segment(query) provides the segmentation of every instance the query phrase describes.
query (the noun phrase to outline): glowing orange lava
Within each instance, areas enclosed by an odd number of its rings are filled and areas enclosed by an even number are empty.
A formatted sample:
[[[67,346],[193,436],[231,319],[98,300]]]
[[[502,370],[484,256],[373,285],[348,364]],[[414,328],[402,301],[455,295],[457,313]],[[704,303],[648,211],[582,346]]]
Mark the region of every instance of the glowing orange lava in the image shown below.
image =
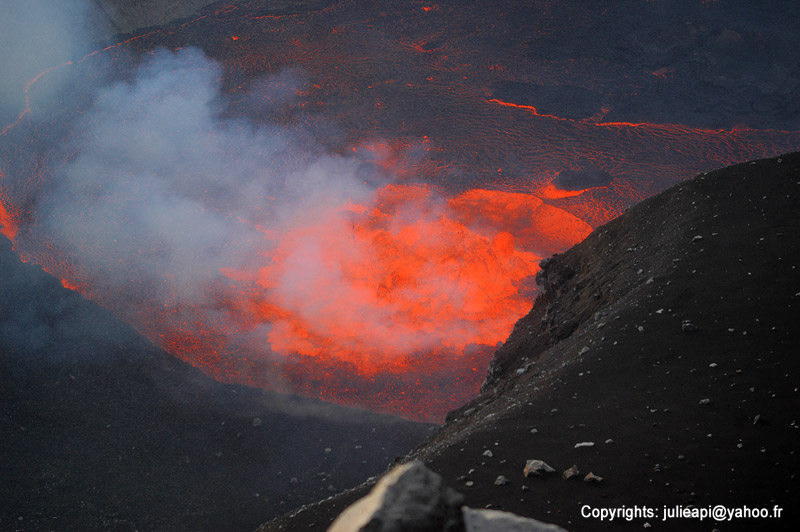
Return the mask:
[[[585,223],[528,195],[482,190],[472,190],[441,204],[426,186],[388,186],[379,191],[372,205],[348,205],[340,211],[322,214],[316,223],[294,228],[282,236],[270,266],[260,269],[256,283],[269,294],[259,307],[263,320],[273,325],[268,337],[273,352],[342,359],[354,363],[361,374],[370,375],[392,364],[407,354],[426,349],[445,350],[460,354],[469,343],[493,345],[507,336],[513,323],[530,307],[530,293],[520,293],[519,285],[537,271],[540,256],[532,251],[538,247],[565,247],[583,238],[591,230]]]
[[[576,190],[567,190],[561,189],[552,183],[549,183],[536,190],[536,194],[541,197],[547,199],[560,199],[576,197],[590,190],[597,188],[608,188],[604,186],[600,187],[594,187]]]
[[[369,201],[339,205],[318,213],[315,219],[268,231],[277,246],[264,252],[262,263],[251,268],[222,270],[231,285],[220,289],[217,309],[227,309],[225,322],[195,310],[175,307],[139,313],[137,327],[164,347],[221,379],[275,388],[277,382],[289,383],[290,391],[421,419],[438,420],[450,409],[467,399],[482,381],[483,371],[496,345],[507,337],[517,319],[530,309],[534,291],[533,279],[542,256],[580,241],[592,230],[585,222],[530,195],[477,189],[447,199],[423,185],[390,185],[379,189]],[[245,349],[237,338],[248,338]]]
[[[507,337],[515,321],[529,309],[532,299],[532,276],[537,272],[542,250],[567,247],[583,239],[591,230],[584,222],[529,195],[485,190],[472,190],[450,199],[443,199],[427,187],[390,185],[379,190],[370,203],[343,205],[318,214],[315,220],[294,225],[276,236],[278,243],[257,271],[224,270],[237,287],[225,296],[237,311],[238,326],[242,331],[268,327],[262,339],[283,368],[284,377],[292,378],[291,364],[310,357],[315,363],[305,364],[299,384],[305,392],[329,398],[335,389],[339,401],[408,413],[409,406],[394,396],[392,406],[367,397],[348,400],[338,372],[344,367],[352,395],[364,390],[363,381],[399,374],[416,376],[417,384],[406,387],[405,394],[426,394],[428,416],[442,415],[451,406],[453,390],[435,389],[427,378],[432,374],[459,373],[452,360],[471,356],[469,345],[493,346]],[[171,346],[190,351],[195,364],[198,349],[206,351],[213,373],[219,370],[221,346],[199,342],[195,334],[191,343]],[[308,381],[325,382],[312,391]],[[484,349],[481,362],[485,364],[491,352]]]
[[[80,292],[82,287],[78,285],[76,285],[65,279],[60,279],[61,283],[63,287],[69,290],[77,291]]]
[[[0,233],[6,236],[10,240],[14,240],[17,233],[17,227],[8,211],[0,200]],[[2,177],[1,173],[0,177]]]

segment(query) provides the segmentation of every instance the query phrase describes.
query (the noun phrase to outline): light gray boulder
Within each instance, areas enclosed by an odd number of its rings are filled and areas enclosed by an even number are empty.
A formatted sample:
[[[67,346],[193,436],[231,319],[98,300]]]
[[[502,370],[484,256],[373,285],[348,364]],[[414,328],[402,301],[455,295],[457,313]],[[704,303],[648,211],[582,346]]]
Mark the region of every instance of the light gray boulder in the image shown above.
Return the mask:
[[[524,518],[511,513],[494,510],[480,510],[464,507],[463,511],[465,527],[466,532],[566,532],[566,530],[553,524],[547,524],[534,519]]]
[[[332,524],[327,532],[464,532],[463,518],[460,511],[463,495],[445,486],[441,477],[429,470],[420,462],[415,461],[397,467],[382,477],[369,494],[346,509]]]

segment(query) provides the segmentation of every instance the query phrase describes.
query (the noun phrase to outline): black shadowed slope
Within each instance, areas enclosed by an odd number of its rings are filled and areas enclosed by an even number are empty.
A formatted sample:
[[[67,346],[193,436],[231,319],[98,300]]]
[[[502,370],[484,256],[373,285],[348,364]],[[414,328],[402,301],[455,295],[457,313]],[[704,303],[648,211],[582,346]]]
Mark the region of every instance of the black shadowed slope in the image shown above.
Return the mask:
[[[480,397],[451,414],[445,428],[409,456],[423,461],[465,496],[465,505],[480,508],[489,505],[563,526],[571,531],[640,530],[648,523],[655,530],[796,530],[800,519],[797,507],[799,351],[797,325],[800,311],[800,153],[746,163],[697,176],[637,205],[619,218],[597,229],[582,243],[548,261],[539,278],[541,292],[531,312],[518,322],[507,342],[498,351]],[[363,487],[262,526],[259,530],[322,530],[344,507],[367,490]],[[665,506],[717,506],[783,509],[781,518],[735,519],[729,522],[692,519],[662,520]],[[654,517],[606,522],[581,516],[581,508],[635,507],[652,507]],[[542,459],[558,471],[549,475],[525,478],[522,473],[527,459]],[[561,473],[575,464],[581,475],[564,481]],[[604,478],[599,484],[580,481],[589,472]],[[500,487],[493,483],[502,474],[511,482]]]
[[[79,530],[152,531],[226,531],[251,530],[266,518],[357,483],[382,470],[397,454],[402,454],[428,434],[429,426],[310,400],[262,392],[242,386],[222,385],[146,342],[132,328],[114,319],[109,313],[61,286],[60,282],[33,265],[20,263],[8,240],[0,236],[0,523],[0,531],[75,531]]]

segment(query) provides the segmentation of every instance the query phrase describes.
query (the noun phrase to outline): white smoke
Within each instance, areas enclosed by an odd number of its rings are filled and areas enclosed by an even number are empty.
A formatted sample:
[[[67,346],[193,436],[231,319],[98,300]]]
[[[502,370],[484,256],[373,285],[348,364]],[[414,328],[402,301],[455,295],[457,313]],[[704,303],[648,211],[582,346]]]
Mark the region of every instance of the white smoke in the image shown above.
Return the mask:
[[[502,268],[518,269],[520,260],[535,268],[536,256],[506,257],[494,252],[492,230],[481,236],[457,222],[446,201],[429,192],[414,201],[401,200],[369,223],[365,210],[374,209],[376,187],[390,177],[370,158],[332,155],[310,132],[286,119],[286,110],[308,80],[302,72],[287,70],[259,82],[247,98],[264,100],[260,122],[232,115],[221,89],[222,68],[195,48],[173,52],[161,49],[146,58],[128,81],[121,81],[97,90],[92,107],[74,125],[73,142],[65,149],[75,157],[58,169],[37,204],[34,216],[40,232],[72,262],[77,285],[128,321],[148,327],[151,338],[160,333],[154,312],[179,312],[182,331],[189,336],[205,332],[196,324],[207,320],[226,340],[226,350],[266,354],[294,352],[307,346],[306,355],[329,344],[365,356],[388,359],[432,348],[459,347],[453,343],[481,341],[482,328],[502,330],[508,316],[484,314],[494,287],[488,281],[503,277]],[[369,238],[359,238],[357,224],[379,224]],[[515,293],[497,293],[494,297],[514,299],[504,303],[512,312],[520,303]],[[252,300],[278,311],[253,315]],[[268,109],[281,116],[281,126],[269,121]],[[486,285],[472,273],[481,269]],[[455,258],[470,256],[463,264]]]
[[[375,169],[369,162],[331,155],[309,141],[310,133],[244,119],[223,117],[227,105],[220,91],[221,68],[196,49],[185,49],[175,53],[161,49],[145,60],[131,80],[99,89],[93,105],[75,125],[77,140],[66,150],[76,154],[74,160],[60,169],[39,201],[35,215],[40,228],[67,256],[75,257],[79,277],[91,286],[109,288],[119,297],[160,299],[163,304],[212,307],[217,303],[210,289],[226,281],[222,270],[256,271],[270,260],[262,255],[274,245],[270,240],[271,230],[321,222],[334,206],[363,200],[371,191],[363,176],[375,182]],[[281,106],[306,82],[298,71],[285,71],[258,84],[262,88],[279,87],[261,94],[273,97],[270,106]],[[318,278],[324,268],[314,256],[295,256],[290,280]]]
[[[13,121],[25,107],[25,86],[37,74],[78,58],[88,51],[93,25],[97,20],[91,2],[80,0],[0,0],[0,80],[0,128]],[[53,76],[47,82],[36,86],[38,102],[47,101],[59,88],[59,83],[67,82],[66,78]]]
[[[378,206],[392,176],[382,155],[369,148],[344,157],[329,150],[331,127],[312,131],[298,101],[310,80],[302,70],[287,69],[250,84],[248,94],[236,93],[235,102],[222,92],[222,67],[198,50],[188,47],[176,52],[160,49],[141,57],[139,65],[120,80],[93,91],[90,106],[69,124],[68,140],[54,154],[43,182],[16,190],[33,190],[34,206],[17,245],[36,260],[51,260],[51,270],[176,355],[232,378],[251,377],[260,385],[303,356],[326,355],[326,360],[361,361],[371,368],[386,367],[408,355],[445,357],[462,352],[468,344],[492,345],[531,303],[517,294],[515,282],[535,271],[538,256],[510,245],[495,245],[496,227],[481,227],[479,207],[454,212],[449,202],[424,187],[404,187],[396,199],[387,192],[387,206]],[[420,162],[417,146],[410,146],[408,158]],[[244,101],[257,119],[245,116]]]

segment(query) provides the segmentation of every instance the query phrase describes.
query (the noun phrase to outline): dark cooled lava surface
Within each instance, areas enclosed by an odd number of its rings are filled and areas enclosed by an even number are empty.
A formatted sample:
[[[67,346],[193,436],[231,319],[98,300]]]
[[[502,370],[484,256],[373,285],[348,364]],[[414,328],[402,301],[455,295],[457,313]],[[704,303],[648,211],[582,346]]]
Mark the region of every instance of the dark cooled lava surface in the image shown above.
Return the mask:
[[[585,241],[548,261],[539,279],[541,293],[530,313],[517,323],[512,334],[497,352],[481,395],[452,413],[441,430],[405,458],[421,460],[464,496],[467,506],[497,508],[554,523],[572,531],[640,530],[648,521],[654,530],[796,530],[800,519],[796,506],[798,457],[796,452],[799,372],[797,319],[800,299],[800,153],[746,163],[698,175],[630,209],[626,214],[594,231]],[[283,530],[324,530],[337,514],[369,488],[365,486],[261,526],[260,532]],[[736,519],[729,522],[691,519],[660,521],[664,506],[782,507],[782,518]],[[659,512],[656,518],[605,522],[580,516],[583,505],[595,508],[647,506]],[[542,459],[558,471],[548,476],[524,478],[523,471],[527,459]],[[576,464],[580,477],[563,481],[560,473]],[[579,480],[589,472],[604,478],[599,484]],[[506,486],[493,484],[499,474],[511,480]]]

